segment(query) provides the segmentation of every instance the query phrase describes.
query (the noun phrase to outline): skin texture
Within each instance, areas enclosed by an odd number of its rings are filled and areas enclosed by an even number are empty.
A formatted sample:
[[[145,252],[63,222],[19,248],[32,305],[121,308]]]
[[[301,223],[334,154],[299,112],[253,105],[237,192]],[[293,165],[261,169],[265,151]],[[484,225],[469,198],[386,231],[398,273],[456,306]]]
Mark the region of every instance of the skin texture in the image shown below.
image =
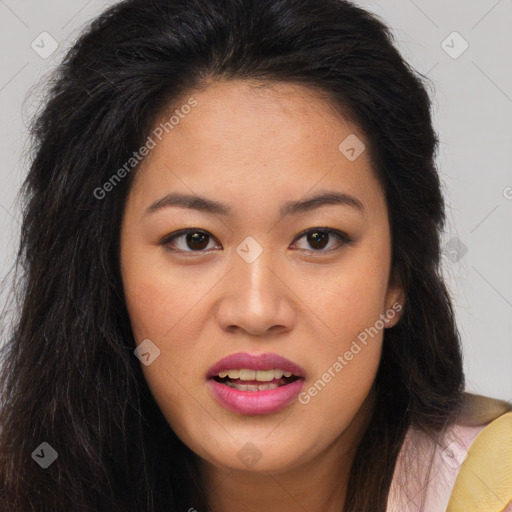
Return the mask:
[[[142,369],[153,394],[173,430],[198,456],[208,497],[214,511],[338,510],[344,499],[350,465],[367,423],[373,397],[371,391],[381,355],[383,328],[366,344],[306,405],[296,400],[280,412],[263,415],[242,415],[226,410],[213,399],[206,386],[206,373],[217,360],[236,352],[275,352],[301,365],[306,371],[305,391],[311,386],[348,350],[361,332],[370,327],[397,302],[403,304],[403,291],[390,285],[391,238],[384,192],[371,167],[367,150],[351,162],[337,148],[350,133],[365,141],[358,128],[334,112],[328,102],[310,90],[295,84],[257,84],[241,81],[216,81],[190,94],[199,102],[151,151],[138,170],[126,204],[121,233],[121,269],[128,310],[137,344],[148,338],[160,349],[160,356]],[[229,216],[215,215],[172,206],[144,215],[149,206],[170,192],[196,194],[227,203],[234,212]],[[301,214],[279,216],[281,203],[329,190],[352,195],[364,205],[364,213],[348,205],[327,205]],[[165,246],[161,242],[167,235],[187,227],[205,231],[211,236],[201,245],[202,254],[186,243],[184,235]],[[309,243],[307,236],[297,237],[303,230],[320,227],[343,231],[352,241],[346,244],[331,234],[326,247]],[[249,264],[235,250],[250,235],[264,251]],[[250,468],[237,455],[247,442],[254,444],[262,457]],[[391,328],[401,317],[397,313],[384,327]]]

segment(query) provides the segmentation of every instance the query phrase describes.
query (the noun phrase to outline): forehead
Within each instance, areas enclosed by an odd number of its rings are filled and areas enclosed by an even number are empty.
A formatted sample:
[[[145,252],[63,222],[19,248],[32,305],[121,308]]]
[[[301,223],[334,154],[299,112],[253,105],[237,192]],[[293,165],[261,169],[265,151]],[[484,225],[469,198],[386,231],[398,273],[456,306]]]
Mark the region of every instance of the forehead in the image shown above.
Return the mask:
[[[338,113],[325,94],[296,84],[282,83],[268,83],[235,80],[231,81],[215,81],[186,96],[195,98],[197,105],[190,113],[182,117],[178,125],[172,130],[178,137],[182,136],[199,143],[198,150],[203,147],[236,148],[243,146],[245,153],[254,157],[259,146],[263,145],[267,148],[286,143],[286,147],[293,147],[298,152],[298,143],[309,142],[305,150],[309,151],[314,147],[338,148],[337,142],[342,132],[352,133],[359,130]],[[183,98],[161,114],[159,122],[164,122],[187,101]]]
[[[214,82],[202,89],[193,91],[161,113],[155,124],[153,132],[160,127],[167,127],[143,163],[134,186],[149,200],[178,189],[183,192],[225,198],[227,202],[252,207],[252,201],[260,204],[275,200],[282,204],[284,193],[290,200],[314,193],[315,188],[328,189],[360,197],[363,203],[379,201],[382,191],[371,166],[368,151],[363,150],[356,159],[348,159],[344,141],[349,140],[359,150],[366,145],[365,137],[357,127],[337,112],[329,101],[317,92],[295,84],[267,84],[238,81]],[[180,109],[192,97],[197,105],[191,109]],[[168,121],[178,110],[179,121],[170,128]]]

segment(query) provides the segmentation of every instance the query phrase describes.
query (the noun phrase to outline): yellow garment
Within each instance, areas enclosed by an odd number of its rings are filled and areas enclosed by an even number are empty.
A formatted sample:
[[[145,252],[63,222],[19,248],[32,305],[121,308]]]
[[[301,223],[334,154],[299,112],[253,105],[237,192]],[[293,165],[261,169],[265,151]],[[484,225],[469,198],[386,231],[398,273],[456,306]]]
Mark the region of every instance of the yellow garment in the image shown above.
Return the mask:
[[[504,512],[512,509],[512,411],[502,415],[487,425],[477,436],[470,446],[467,457],[461,466],[453,488],[446,512]]]

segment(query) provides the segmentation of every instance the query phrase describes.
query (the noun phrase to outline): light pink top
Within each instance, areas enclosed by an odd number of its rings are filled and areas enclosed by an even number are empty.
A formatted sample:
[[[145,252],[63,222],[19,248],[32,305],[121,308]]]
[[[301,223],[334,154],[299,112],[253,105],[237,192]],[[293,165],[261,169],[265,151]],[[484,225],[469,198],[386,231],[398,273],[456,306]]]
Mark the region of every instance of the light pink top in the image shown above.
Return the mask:
[[[467,452],[473,441],[480,432],[486,425],[472,426],[455,424],[446,432],[443,438],[438,440],[428,437],[417,429],[409,429],[399,455],[394,473],[387,504],[386,512],[445,512],[461,465],[467,456]],[[429,473],[429,466],[433,456],[433,464]]]

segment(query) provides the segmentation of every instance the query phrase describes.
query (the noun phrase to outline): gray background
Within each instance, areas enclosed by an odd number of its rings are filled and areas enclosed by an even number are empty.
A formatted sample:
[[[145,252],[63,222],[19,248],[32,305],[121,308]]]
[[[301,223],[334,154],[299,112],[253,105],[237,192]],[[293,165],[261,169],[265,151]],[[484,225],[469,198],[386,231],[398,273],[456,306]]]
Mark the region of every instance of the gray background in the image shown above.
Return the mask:
[[[433,80],[435,120],[441,143],[438,161],[448,206],[448,226],[444,238],[443,269],[453,297],[464,346],[464,360],[468,390],[512,401],[512,136],[512,69],[510,65],[512,49],[512,0],[451,0],[394,0],[362,1],[358,4],[378,14],[392,28],[399,48],[411,65]],[[27,120],[37,108],[41,80],[59,61],[87,22],[112,2],[93,0],[0,0],[0,107],[1,111],[0,140],[2,160],[0,170],[0,278],[12,267],[19,227],[19,212],[15,204],[16,196],[27,168]],[[50,56],[40,56],[31,46],[34,40],[39,52],[51,50],[50,39],[41,32],[48,32],[59,46]],[[0,293],[0,300],[5,303],[5,287]]]

